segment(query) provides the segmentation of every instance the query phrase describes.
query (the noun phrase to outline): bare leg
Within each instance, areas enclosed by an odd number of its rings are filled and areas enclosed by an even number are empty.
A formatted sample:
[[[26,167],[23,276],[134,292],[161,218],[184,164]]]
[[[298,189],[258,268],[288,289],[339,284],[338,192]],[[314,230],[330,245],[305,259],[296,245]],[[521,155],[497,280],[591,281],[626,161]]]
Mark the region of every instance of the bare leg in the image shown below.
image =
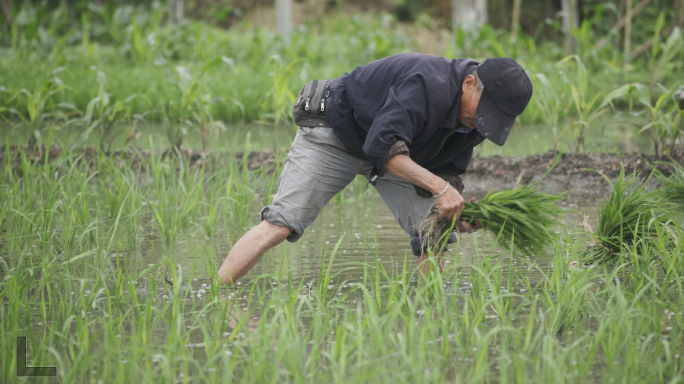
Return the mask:
[[[264,220],[258,225],[246,233],[234,246],[224,261],[218,273],[223,282],[228,285],[232,284],[249,272],[254,265],[258,262],[265,252],[284,241],[293,232],[289,228],[276,225]]]

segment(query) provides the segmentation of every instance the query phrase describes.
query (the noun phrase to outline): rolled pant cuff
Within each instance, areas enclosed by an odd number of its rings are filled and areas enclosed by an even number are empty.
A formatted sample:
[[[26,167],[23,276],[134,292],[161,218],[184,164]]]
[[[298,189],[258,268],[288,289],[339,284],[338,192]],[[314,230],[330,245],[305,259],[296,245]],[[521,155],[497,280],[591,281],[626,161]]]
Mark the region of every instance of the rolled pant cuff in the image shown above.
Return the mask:
[[[304,233],[305,227],[303,223],[292,215],[286,212],[280,212],[272,210],[272,206],[263,207],[260,213],[261,219],[276,225],[290,228],[293,232],[285,239],[293,243],[300,239]]]
[[[427,252],[427,247],[422,247],[421,244],[420,237],[411,237],[410,243],[414,256],[418,257]],[[452,232],[447,241],[447,244],[457,243],[458,239],[458,235],[456,232]]]

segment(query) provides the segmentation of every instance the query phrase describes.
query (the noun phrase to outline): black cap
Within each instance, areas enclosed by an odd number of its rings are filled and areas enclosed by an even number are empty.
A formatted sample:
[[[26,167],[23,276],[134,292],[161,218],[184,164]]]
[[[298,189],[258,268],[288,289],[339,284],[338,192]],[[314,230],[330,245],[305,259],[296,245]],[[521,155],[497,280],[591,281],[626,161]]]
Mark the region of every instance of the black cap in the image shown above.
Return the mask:
[[[501,147],[506,141],[516,117],[522,113],[528,104],[533,92],[531,81],[521,66],[511,58],[492,58],[484,61],[477,68],[477,74],[484,86],[482,94],[476,111],[475,122],[478,132]]]

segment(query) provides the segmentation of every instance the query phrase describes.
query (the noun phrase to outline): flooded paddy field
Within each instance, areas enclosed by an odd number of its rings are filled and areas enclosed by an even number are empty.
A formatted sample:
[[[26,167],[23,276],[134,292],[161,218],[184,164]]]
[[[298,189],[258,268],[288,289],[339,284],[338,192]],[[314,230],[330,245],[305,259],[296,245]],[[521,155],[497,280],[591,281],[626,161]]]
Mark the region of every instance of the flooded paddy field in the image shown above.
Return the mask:
[[[608,250],[597,224],[602,198],[620,196],[595,169],[614,181],[622,167],[648,174],[653,163],[668,174],[673,162],[684,163],[684,34],[684,1],[523,2],[449,1],[276,1],[296,8],[285,13],[260,1],[177,0],[19,1],[0,1],[0,233],[0,383],[623,383],[684,383],[684,236],[679,225],[659,222],[631,240],[616,232]],[[334,79],[372,61],[407,52],[477,60],[509,56],[523,67],[535,90],[502,147],[486,142],[477,146],[465,179],[466,198],[537,182],[548,195],[568,192],[558,203],[565,213],[549,233],[530,233],[551,240],[544,250],[529,256],[503,248],[492,233],[464,234],[440,262],[443,272],[419,275],[407,238],[371,186],[361,178],[332,200],[300,241],[275,247],[233,288],[219,284],[217,269],[237,240],[258,222],[260,208],[271,203],[296,127],[290,112],[301,88],[313,79]],[[673,184],[680,205],[684,199],[684,167]],[[606,250],[612,262],[588,267],[586,261]],[[636,217],[654,217],[660,201],[643,206]],[[481,21],[462,23],[449,16],[483,13]],[[557,152],[563,153],[557,168],[545,175]],[[648,188],[658,188],[664,177],[648,182]],[[45,368],[55,376],[32,376]]]
[[[299,242],[283,244],[266,254],[249,275],[231,289],[218,284],[216,272],[226,254],[243,233],[258,223],[258,211],[276,193],[281,158],[272,167],[249,171],[246,163],[224,156],[212,170],[177,156],[153,156],[135,164],[124,158],[99,154],[96,162],[80,161],[78,155],[63,153],[49,161],[33,160],[20,150],[2,161],[0,252],[0,316],[3,330],[0,342],[4,351],[14,350],[17,336],[27,336],[29,366],[57,366],[57,377],[17,379],[16,361],[9,352],[2,361],[3,382],[138,382],[155,379],[164,382],[419,382],[682,382],[684,346],[684,272],[680,265],[666,269],[628,253],[621,264],[582,268],[576,261],[592,239],[588,229],[594,228],[598,201],[607,195],[608,187],[573,189],[560,201],[566,212],[546,253],[527,257],[499,246],[491,233],[462,234],[460,242],[451,246],[444,260],[444,272],[420,277],[406,236],[370,185],[359,178],[329,204]],[[474,176],[466,179],[465,198],[482,198],[497,183]]]

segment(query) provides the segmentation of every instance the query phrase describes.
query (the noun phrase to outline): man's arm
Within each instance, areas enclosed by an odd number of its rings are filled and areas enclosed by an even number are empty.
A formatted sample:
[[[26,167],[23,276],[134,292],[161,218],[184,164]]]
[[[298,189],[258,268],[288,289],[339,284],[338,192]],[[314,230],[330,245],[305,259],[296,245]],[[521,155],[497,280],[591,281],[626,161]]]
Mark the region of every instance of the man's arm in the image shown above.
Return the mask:
[[[426,124],[430,113],[430,103],[435,104],[434,95],[429,95],[426,83],[435,81],[419,72],[407,77],[390,88],[385,105],[380,110],[373,121],[363,145],[362,149],[366,157],[376,167],[381,178],[387,170],[386,162],[390,159],[388,155],[391,149],[398,141],[402,141],[408,146],[421,131]]]
[[[386,166],[386,170],[394,175],[425,189],[437,195],[444,191],[448,183],[440,177],[435,175],[426,169],[416,163],[408,156],[399,154],[387,161]],[[460,193],[450,186],[443,195],[437,198],[439,206],[439,214],[449,219],[460,217],[464,207],[464,200]]]

